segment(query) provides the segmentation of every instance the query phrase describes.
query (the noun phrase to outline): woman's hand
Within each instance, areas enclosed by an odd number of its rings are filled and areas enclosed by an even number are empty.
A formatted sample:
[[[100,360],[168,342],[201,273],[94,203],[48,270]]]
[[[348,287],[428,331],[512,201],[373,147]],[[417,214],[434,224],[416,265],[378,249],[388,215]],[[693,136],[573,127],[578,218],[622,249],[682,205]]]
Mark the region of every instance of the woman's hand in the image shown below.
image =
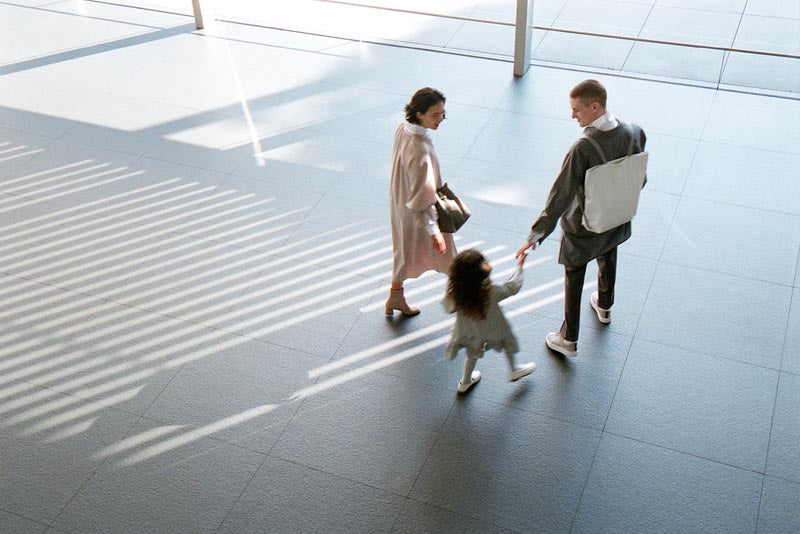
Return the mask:
[[[435,252],[441,255],[445,254],[446,250],[446,244],[442,234],[440,232],[435,234],[431,235],[432,246]]]

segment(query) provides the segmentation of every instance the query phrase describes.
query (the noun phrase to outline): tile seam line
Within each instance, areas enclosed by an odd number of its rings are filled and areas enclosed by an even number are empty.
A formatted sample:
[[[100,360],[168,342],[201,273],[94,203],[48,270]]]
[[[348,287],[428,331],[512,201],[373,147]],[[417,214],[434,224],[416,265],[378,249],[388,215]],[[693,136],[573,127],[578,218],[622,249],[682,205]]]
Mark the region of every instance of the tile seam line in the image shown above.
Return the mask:
[[[775,389],[775,395],[771,417],[769,435],[767,446],[767,451],[764,463],[764,476],[762,479],[762,484],[759,502],[759,506],[756,517],[756,531],[758,528],[758,523],[760,519],[761,505],[763,501],[763,495],[769,464],[769,459],[776,412],[780,387],[783,376],[783,365],[789,331],[790,322],[796,287],[793,286],[789,302],[789,309],[786,320],[786,324],[779,368],[778,378]],[[797,278],[800,260],[800,250],[799,248],[795,270],[795,281]],[[794,376],[798,376],[791,373]]]
[[[641,26],[638,31],[636,35],[637,38],[641,38],[643,30],[654,11],[656,7],[656,2],[653,2],[650,6],[647,15],[642,22]],[[618,70],[620,72],[624,71],[626,65],[630,59],[634,49],[638,43],[634,41],[631,46],[627,52],[626,56]]]
[[[605,423],[603,427],[597,427],[554,416],[540,411],[521,408],[517,406],[511,406],[501,402],[486,399],[485,402],[515,410],[525,413],[532,414],[549,419],[586,428],[592,430],[605,431]],[[721,360],[775,372],[782,372],[777,369],[760,365],[733,359],[713,353],[700,352],[700,354]],[[681,346],[668,344],[657,340],[653,340],[646,338],[637,338],[643,341],[650,343],[683,350],[690,350]],[[379,370],[378,372],[389,377],[398,378],[403,378],[385,370]],[[612,333],[612,335],[631,339],[631,344],[628,351],[633,346],[634,337],[621,334]],[[144,415],[143,418],[164,424],[169,424],[165,421],[160,421],[156,418]],[[204,436],[209,439],[214,439],[234,445],[236,444],[228,441],[223,438],[214,438],[210,436]],[[409,379],[404,379],[411,382],[424,385],[428,385],[427,383],[419,380]],[[450,391],[449,387],[433,385],[444,391]],[[68,396],[74,396],[74,395],[56,390],[53,390],[57,393]],[[46,389],[53,389],[33,383],[32,383],[31,384],[37,387],[42,387]],[[134,415],[138,414],[124,410],[117,410]],[[246,447],[241,447],[254,452],[260,452]],[[291,347],[285,347],[273,343],[273,345],[279,346],[283,348],[291,349]],[[311,356],[320,357],[316,354],[304,353]],[[231,334],[246,338],[248,337],[237,334]],[[356,364],[348,364],[349,368]],[[790,374],[794,375],[796,373],[786,372]],[[27,380],[21,382],[30,383]],[[257,340],[256,338],[247,338]],[[244,437],[252,434],[246,434]]]
[[[774,427],[775,418],[775,414],[778,402],[778,396],[780,389],[782,374],[779,372],[774,392],[773,406],[772,408],[769,433],[766,448],[766,452],[764,460],[764,477],[763,475],[759,499],[759,506],[756,515],[756,531],[757,531],[761,508],[763,502],[765,482],[769,465],[769,459],[772,440],[772,435]]]
[[[80,493],[87,487],[101,468],[105,465],[110,462],[110,458],[105,458],[98,462],[96,466],[88,475],[68,500],[54,516],[52,520],[48,524],[49,529],[50,527],[58,529],[55,525],[59,519],[69,507],[77,498]],[[132,423],[122,436],[123,439],[129,435],[140,419],[139,415]],[[111,409],[115,411],[119,411],[112,408]]]
[[[676,196],[680,196],[680,198],[684,198],[703,201],[716,204],[720,204],[726,206],[741,208],[754,210],[781,215],[785,215],[800,218],[800,212],[796,213],[775,209],[771,209],[750,205],[727,201],[718,200],[701,196],[697,196],[689,194],[685,194],[681,193],[677,195],[671,193],[660,191],[655,191],[661,193]],[[688,181],[689,176],[687,175],[684,184]],[[694,161],[694,156],[692,160]]]
[[[637,324],[633,332],[630,337],[630,341],[628,346],[623,364],[620,370],[614,390],[599,435],[590,466],[587,472],[570,527],[570,533],[574,530],[579,514],[580,508],[588,486],[591,476],[603,439],[603,435],[606,431],[607,422],[614,405],[614,401],[633,346],[636,339],[636,334],[646,303],[646,298],[637,320]],[[651,279],[647,294],[649,295],[650,289],[655,278],[656,269],[655,268]]]
[[[222,332],[244,338],[270,344],[279,347],[299,352],[312,357],[320,359],[325,357],[317,354],[272,342],[265,341],[262,339],[246,335],[240,333],[204,323],[139,307],[126,303],[116,301],[82,292],[56,286],[50,283],[25,277],[15,273],[10,273],[4,272],[1,274],[24,280],[56,289],[90,298],[101,303],[107,303],[132,309],[176,320],[184,323]]]
[[[617,69],[604,69],[596,67],[565,64],[561,65],[539,64],[534,61],[530,65],[545,68],[591,74],[596,74],[602,71],[606,75],[618,78],[636,80],[667,85],[689,87],[699,89],[707,89],[736,94],[740,94],[793,101],[799,101],[800,97],[785,91],[776,91],[790,94],[773,94],[758,92],[758,87],[737,86],[723,87],[716,85],[708,85],[703,82],[690,80],[682,81],[671,81],[658,79],[643,73],[625,73]],[[438,53],[463,57],[496,61],[510,63],[510,60],[479,56],[468,54],[460,54],[443,50],[434,50],[417,47],[404,46],[397,44],[367,41],[359,41],[367,44],[417,50],[425,52]],[[274,29],[280,31],[295,32],[286,29],[257,26],[269,29]],[[142,72],[150,71],[156,67],[156,63],[154,63]],[[202,37],[212,37],[204,34],[193,34]],[[537,115],[524,112],[515,112],[527,115]],[[764,91],[775,91],[765,87]],[[333,84],[337,82],[323,82]]]
[[[703,136],[705,132],[715,102],[718,94],[718,88],[714,93],[711,101],[706,112],[706,116],[699,136],[693,152],[692,157],[682,183],[681,190],[678,196],[678,200],[669,223],[668,230],[661,247],[657,261],[661,264],[676,218],[682,202],[684,198],[684,192],[697,156]],[[652,285],[652,279],[651,285],[648,289],[648,296]],[[637,323],[637,331],[638,329],[638,321]]]
[[[718,90],[722,84],[729,61],[732,56],[731,52],[725,51],[723,54],[718,77],[717,86]],[[730,48],[734,48],[735,43],[745,17],[745,11],[749,0],[745,0],[745,3],[740,14],[738,13],[739,16],[736,28],[730,42]]]
[[[737,363],[743,365],[777,373],[782,373],[787,371],[782,371],[778,368],[770,367],[740,360],[735,359],[725,356],[692,348],[688,348],[685,346],[671,344],[655,339],[651,339],[647,337],[638,337],[637,339],[648,343],[679,350],[690,353],[716,358],[723,361]],[[797,373],[789,373],[793,375]]]
[[[303,406],[310,397],[303,397],[300,402],[292,414],[285,423],[283,428],[266,453],[260,453],[265,454],[258,466],[253,472],[250,478],[232,504],[230,508],[226,513],[215,530],[215,534],[219,532],[234,509],[248,489],[268,458],[279,458],[281,457],[271,455],[283,436],[301,412]],[[255,435],[260,430],[254,430],[239,438],[238,442],[249,436]],[[291,404],[291,400],[283,399],[285,401],[280,403],[282,405],[287,405]],[[321,380],[323,376],[319,376],[314,382],[314,385]],[[320,198],[315,206],[320,202]],[[308,468],[311,466],[303,466]]]
[[[479,131],[474,137],[472,142],[464,152],[460,159],[459,163],[454,172],[455,176],[459,171],[466,160],[469,159],[469,156],[473,149],[476,145],[498,112],[498,108],[495,106],[492,110],[490,115]],[[503,95],[501,102],[503,101],[511,90],[510,86]]]
[[[367,39],[357,39],[340,36],[324,34],[314,32],[291,29],[241,21],[224,19],[217,19],[221,22],[244,25],[294,33],[299,33],[313,36],[337,39],[353,42],[360,42],[373,45],[406,48],[428,52],[462,56],[508,63],[513,61],[509,58],[477,57],[471,54],[461,54],[452,52],[444,49],[426,48],[424,44],[420,43],[413,43],[409,42],[409,46],[398,43],[388,43]],[[612,69],[616,76],[627,77],[622,75],[621,69]],[[131,8],[158,11],[146,8],[131,6],[121,6]],[[190,17],[190,15],[165,11],[165,13],[170,13]],[[657,80],[647,80],[656,83],[670,83]],[[707,88],[718,90],[727,90],[717,87],[709,87]],[[104,3],[97,0],[88,0],[93,2]],[[112,3],[110,5],[121,5]],[[763,95],[775,97],[774,95]],[[573,67],[580,67],[578,64]],[[419,46],[410,46],[415,44]]]
[[[19,517],[49,528],[50,525],[40,520],[34,519],[25,515],[0,507],[0,511],[7,513],[14,516]]]
[[[631,437],[626,435],[604,430],[602,433],[643,444],[701,460],[707,461],[716,464],[747,472],[763,477],[769,476],[765,472],[715,459],[689,452],[665,445],[651,442],[646,440]]]
[[[259,466],[256,470],[248,483],[242,491],[225,517],[216,530],[217,533],[222,526],[235,505],[239,501],[246,490],[250,485],[256,474],[266,460],[266,458],[271,456],[273,451],[296,418],[300,413],[302,408],[310,396],[305,396],[301,401],[275,440]],[[302,221],[293,231],[289,233],[284,243],[288,243],[296,232],[298,227],[308,220],[309,214],[313,212],[320,204],[325,196],[323,193],[317,200],[311,208],[306,213]],[[364,141],[361,146],[350,159],[350,162],[354,161],[356,154],[360,153],[368,143]],[[314,382],[315,385],[324,377],[320,376]],[[290,400],[283,404],[291,404]]]
[[[498,529],[491,534],[502,534],[508,532],[518,532],[508,527],[489,522],[481,516],[471,516],[458,511],[447,508],[441,505],[423,501],[408,497],[405,502],[412,502],[416,504],[422,505],[438,509],[456,515],[460,515],[469,519],[477,521],[485,525],[489,525]],[[395,532],[393,529],[391,532]]]
[[[793,479],[787,478],[783,476],[766,473],[765,472],[764,477],[779,480],[800,487],[800,479]]]
[[[489,399],[480,399],[481,402],[495,406],[501,406],[507,409],[515,410],[523,414],[533,415],[554,421],[560,422],[594,431],[601,432],[604,428],[552,415],[536,409],[530,409],[508,404],[501,401]],[[388,372],[387,369],[378,369],[376,372],[388,377],[399,379],[409,383],[435,388],[444,392],[452,392],[452,387],[437,383],[435,384],[418,379],[405,377],[405,376]],[[627,338],[633,341],[632,336],[615,333],[608,334],[622,338]],[[552,317],[536,316],[539,319],[552,319]],[[347,364],[348,368],[359,364]]]
[[[780,369],[783,370],[784,355],[786,354],[787,342],[789,335],[790,320],[792,313],[792,305],[795,300],[795,294],[799,295],[797,286],[795,286],[793,281],[791,296],[790,294],[789,311],[787,318],[781,356]],[[800,247],[798,247],[797,261],[796,263],[794,280],[796,281],[800,275]]]
[[[113,405],[107,405],[102,399],[98,400],[93,397],[86,397],[70,392],[62,391],[51,386],[39,384],[28,380],[12,380],[12,383],[16,383],[27,384],[36,388],[53,392],[57,396],[76,400],[78,402],[90,404],[97,404],[109,410],[122,414],[126,414],[138,418],[134,425],[143,420],[162,425],[174,425],[174,421],[163,420],[159,417],[145,414],[166,388],[177,377],[177,371],[157,396],[148,405],[141,413]],[[237,443],[245,438],[249,437],[270,426],[270,425],[254,428],[248,433],[229,439],[212,435],[204,435],[196,433],[193,428],[189,428],[185,431],[201,438],[229,445],[252,452],[262,454],[266,454],[256,449],[246,447]],[[182,369],[185,364],[182,364],[178,370]],[[128,432],[124,435],[127,437],[130,432]],[[289,404],[285,402],[282,404]]]
[[[299,352],[317,358],[324,358],[325,356],[299,349],[264,340],[220,327],[207,324],[203,322],[144,308],[127,303],[114,300],[109,298],[97,296],[70,288],[61,287],[48,282],[22,276],[18,273],[14,273],[2,272],[3,275],[32,282],[41,285],[90,298],[101,303],[107,303],[141,311],[146,313],[153,314],[172,319],[185,323],[209,329],[227,333],[236,336],[269,344]],[[347,271],[343,271],[335,270],[345,274],[352,274]]]
[[[453,32],[450,36],[445,44],[441,46],[443,49],[447,49],[451,43],[456,37],[464,28],[468,21],[460,20],[457,28]],[[473,12],[475,9],[473,6]]]
[[[642,320],[653,285],[656,278],[661,261],[659,255],[645,295],[645,298],[637,319],[636,324],[630,337],[631,340],[621,369],[614,390],[602,427],[600,436],[584,486],[582,490],[581,494],[570,529],[571,533],[574,528],[577,520],[581,504],[583,500],[592,470],[598,454],[611,412],[612,412],[617,393],[630,357],[633,347],[637,339],[637,333]]]
[[[327,36],[315,33],[276,27],[272,27],[238,21],[227,21],[220,19],[223,22],[228,22],[234,24],[239,24],[272,29],[283,31],[315,35],[337,39],[348,40],[348,38],[335,36]],[[140,9],[161,12],[150,8],[146,8],[134,6],[124,5],[107,2],[103,2],[96,0],[89,0],[98,3],[102,3],[135,9]],[[434,50],[422,48],[416,48],[416,49],[434,52],[447,53],[453,55],[463,55],[461,54],[455,54],[442,50]],[[355,41],[356,42],[362,42],[379,45],[387,43],[374,42],[366,40]],[[510,62],[510,59],[499,59],[487,57],[481,59],[500,60],[498,61]],[[162,12],[189,17],[190,15],[179,13],[175,13],[164,11]],[[617,76],[623,76],[619,70],[615,70]],[[659,83],[664,83],[657,80],[650,80]],[[471,57],[476,57],[468,54],[462,54]],[[726,89],[721,89],[717,86],[717,90],[728,90]],[[762,95],[765,96],[771,96],[775,97],[775,95]],[[397,45],[387,44],[390,46],[399,46]],[[788,97],[777,97],[780,98],[790,98]]]
[[[786,283],[782,283],[749,276],[745,276],[726,272],[679,263],[668,260],[661,259],[656,260],[661,264],[685,268],[697,271],[732,277],[737,279],[769,284],[770,286],[788,288],[794,289],[794,281]],[[791,214],[794,217],[800,218],[800,216]],[[693,197],[681,197],[684,198],[695,198]]]
[[[742,149],[746,149],[774,154],[785,155],[793,157],[800,157],[800,151],[796,152],[789,152],[784,150],[780,150],[768,148],[757,147],[716,140],[691,137],[676,136],[669,134],[655,133],[652,135],[675,138],[685,140],[697,141],[698,145],[703,144],[724,146]],[[759,95],[751,95],[754,96],[761,96]]]
[[[275,454],[270,453],[265,456],[270,459],[289,463],[293,465],[314,471],[343,480],[378,491],[401,498],[407,499],[407,497],[397,492],[376,486],[369,483],[353,479],[343,475],[332,472],[318,466],[306,464],[296,460],[286,458]]]
[[[439,504],[436,504],[413,498],[407,497],[405,501],[430,507],[464,517],[498,529],[491,534],[501,534],[508,531],[515,532],[511,527],[507,527],[489,522],[482,516],[480,514],[476,515],[470,515],[461,511],[451,509]],[[392,528],[395,529],[396,521]]]
[[[433,507],[450,512],[463,515],[467,517],[493,526],[501,529],[507,529],[511,528],[493,523],[488,523],[479,515],[471,515],[439,505],[428,502],[415,499],[410,496],[436,447],[441,438],[445,426],[455,408],[457,403],[461,401],[457,398],[454,400],[442,426],[421,469],[409,491],[409,496],[405,496],[407,500]],[[586,428],[593,431],[599,431],[598,440],[598,447],[602,433],[599,429],[553,417],[541,414],[534,411],[527,410],[490,400],[481,400],[486,403],[501,406],[507,409],[517,410],[523,413],[531,414],[573,425]]]
[[[4,1],[0,1],[0,5],[37,11],[43,11],[49,14],[85,19],[102,22],[108,22],[128,26],[132,26],[150,30],[160,30],[171,29],[173,26],[154,26],[138,23],[122,21],[109,18],[94,16],[66,11],[61,11],[54,9],[45,9],[59,4],[68,4],[63,0],[57,0],[52,2],[35,5],[18,4]],[[133,6],[124,6],[117,4],[111,4],[119,7],[136,8]],[[95,0],[88,0],[94,3],[107,3],[105,2],[95,2]],[[163,12],[175,15],[180,15],[176,13]],[[144,9],[151,11],[158,11],[156,10]]]
[[[195,17],[191,14],[176,11],[172,11],[161,9],[157,9],[151,6],[147,7],[132,4],[109,1],[97,0],[84,0],[96,4],[110,5],[123,8],[160,13],[184,17],[192,19]],[[57,3],[61,3],[65,0],[58,0],[47,5],[51,5]]]
[[[261,453],[263,456],[260,463],[253,471],[246,484],[243,485],[242,489],[232,502],[229,509],[226,512],[214,530],[215,533],[218,533],[241,499],[242,497],[251,485],[256,476],[261,469],[268,458],[268,454]]]
[[[449,410],[436,432],[436,439],[434,439],[416,475],[409,488],[402,507],[392,525],[392,529],[394,529],[408,500],[411,500],[410,496],[412,495],[416,486],[435,450],[442,437],[445,428],[455,408],[458,399],[456,398],[451,401]]]
[[[582,486],[581,494],[575,507],[575,509],[570,526],[570,534],[574,530],[579,514],[580,508],[590,480],[591,476],[598,454],[603,438],[604,431],[602,429],[599,433],[592,457],[592,460],[586,473]]]

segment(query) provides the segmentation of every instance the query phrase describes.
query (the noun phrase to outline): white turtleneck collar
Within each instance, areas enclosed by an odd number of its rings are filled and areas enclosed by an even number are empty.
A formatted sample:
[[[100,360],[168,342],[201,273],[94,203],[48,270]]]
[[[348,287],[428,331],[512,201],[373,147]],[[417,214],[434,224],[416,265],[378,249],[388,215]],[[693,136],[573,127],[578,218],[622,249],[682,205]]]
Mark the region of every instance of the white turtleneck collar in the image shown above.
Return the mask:
[[[404,124],[404,129],[406,133],[418,135],[427,135],[428,129],[420,125],[414,124],[406,121]]]

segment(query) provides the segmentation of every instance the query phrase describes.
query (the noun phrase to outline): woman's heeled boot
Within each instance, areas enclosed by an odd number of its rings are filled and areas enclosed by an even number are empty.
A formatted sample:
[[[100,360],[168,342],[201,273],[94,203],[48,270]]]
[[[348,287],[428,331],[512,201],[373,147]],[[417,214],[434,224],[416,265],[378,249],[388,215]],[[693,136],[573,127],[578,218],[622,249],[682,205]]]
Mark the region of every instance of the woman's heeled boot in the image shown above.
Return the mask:
[[[419,308],[415,307],[409,306],[405,299],[403,287],[398,289],[391,289],[389,297],[386,302],[385,307],[385,313],[388,317],[393,315],[394,310],[400,311],[403,315],[412,316],[419,314],[420,312]]]

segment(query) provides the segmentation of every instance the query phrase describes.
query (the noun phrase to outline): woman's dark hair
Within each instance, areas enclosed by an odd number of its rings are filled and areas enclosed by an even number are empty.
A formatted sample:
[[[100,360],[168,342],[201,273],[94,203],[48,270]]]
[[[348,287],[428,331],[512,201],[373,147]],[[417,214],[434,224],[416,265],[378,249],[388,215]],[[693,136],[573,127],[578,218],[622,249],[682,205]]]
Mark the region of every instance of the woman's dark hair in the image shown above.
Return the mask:
[[[489,279],[489,273],[484,269],[483,265],[486,260],[481,253],[473,249],[468,249],[459,253],[454,259],[450,267],[446,296],[453,302],[456,310],[461,312],[467,317],[475,319],[485,319],[489,291],[492,285]]]
[[[415,114],[418,112],[423,114],[427,112],[429,108],[441,102],[445,102],[445,96],[438,90],[428,87],[424,87],[415,92],[410,101],[405,107],[406,120],[413,124],[420,124],[421,122]]]

